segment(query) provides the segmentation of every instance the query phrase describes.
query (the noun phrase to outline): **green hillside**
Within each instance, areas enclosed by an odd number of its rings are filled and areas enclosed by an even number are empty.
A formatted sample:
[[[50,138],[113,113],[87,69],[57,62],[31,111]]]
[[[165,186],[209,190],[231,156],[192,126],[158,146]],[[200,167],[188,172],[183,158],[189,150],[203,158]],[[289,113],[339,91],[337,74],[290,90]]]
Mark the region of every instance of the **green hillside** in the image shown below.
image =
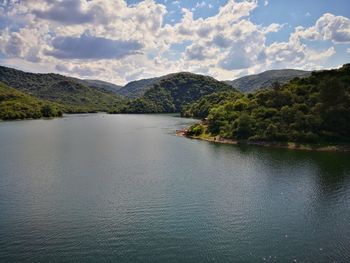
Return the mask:
[[[99,90],[103,92],[111,92],[117,94],[118,94],[118,91],[123,87],[112,83],[104,81],[91,79],[81,79],[69,77],[71,79],[76,82],[80,83],[91,88]]]
[[[273,84],[277,82],[281,84],[285,84],[297,77],[301,78],[310,76],[311,72],[310,71],[306,71],[290,69],[283,69],[281,70],[271,70],[263,72],[259,74],[245,76],[232,81],[226,81],[226,83],[230,85],[236,89],[242,92],[253,92],[259,89],[272,87]]]
[[[165,78],[168,76],[164,76],[164,77],[145,79],[143,79],[129,82],[123,87],[118,90],[117,93],[118,94],[124,97],[133,99],[141,97],[150,89],[154,86],[153,85],[160,81],[161,78]]]
[[[121,98],[111,92],[103,91],[93,88],[87,86],[75,81],[71,78],[56,74],[39,74],[29,73],[18,70],[5,67],[0,67],[0,81],[10,86],[35,97],[58,103],[64,105],[66,112],[84,112],[107,111],[112,108],[119,107],[121,102]]]
[[[227,90],[233,90],[230,86],[211,77],[205,76],[184,72],[178,73],[169,75],[165,78],[163,78],[151,88],[140,98],[135,99],[128,102],[121,112],[134,113],[163,113],[180,112],[182,107],[204,96],[215,92]]]
[[[309,76],[312,72],[299,70],[289,69],[283,69],[281,70],[271,70],[263,72],[259,74],[245,76],[232,81],[225,81],[225,83],[240,91],[245,92],[252,92],[258,89],[271,87],[273,83],[278,82],[282,84],[288,83],[291,80],[296,77],[305,77]],[[173,74],[167,75],[155,78],[143,79],[135,81],[130,82],[123,87],[116,91],[116,93],[124,97],[133,99],[142,97],[148,91],[156,84],[160,82],[163,78],[164,79],[170,78]]]
[[[31,118],[33,119],[45,117],[57,117],[62,116],[62,110],[60,106],[50,102],[41,100],[9,87],[6,85],[0,82],[0,119],[3,120],[26,119]]]
[[[183,115],[203,118],[206,114],[201,114],[203,105],[206,105],[203,112],[207,113],[207,119],[204,123],[194,126],[189,130],[189,135],[206,136],[219,136],[226,138],[240,140],[263,141],[302,142],[350,142],[350,63],[336,70],[313,72],[309,78],[295,79],[289,83],[282,86],[276,84],[273,88],[261,90],[251,94],[236,93],[226,97],[221,92],[201,99],[183,110]]]

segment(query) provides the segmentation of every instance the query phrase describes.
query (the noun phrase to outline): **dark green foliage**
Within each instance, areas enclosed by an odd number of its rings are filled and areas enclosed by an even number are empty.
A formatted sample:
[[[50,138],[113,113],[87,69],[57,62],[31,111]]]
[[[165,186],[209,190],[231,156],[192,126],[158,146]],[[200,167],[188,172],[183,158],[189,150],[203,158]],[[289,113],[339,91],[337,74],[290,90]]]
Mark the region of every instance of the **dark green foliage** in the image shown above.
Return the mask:
[[[64,105],[64,111],[69,113],[80,112],[89,112],[106,111],[119,108],[123,101],[117,96],[111,92],[104,91],[89,87],[71,78],[56,74],[35,74],[4,67],[0,67],[0,81],[7,85],[26,93],[35,97]]]
[[[62,116],[62,108],[57,104],[46,101],[41,100],[28,95],[15,89],[11,88],[0,82],[0,119],[4,120],[25,119],[31,118],[34,119],[44,117],[57,117]]]
[[[165,113],[180,112],[184,106],[197,100],[203,96],[220,91],[234,90],[231,87],[222,82],[216,80],[210,77],[188,73],[178,73],[176,74],[168,75],[167,78],[163,78],[143,95],[143,97],[130,101],[124,109],[122,109],[122,112],[137,113]]]
[[[210,109],[215,105],[219,105],[229,100],[235,100],[244,96],[240,93],[234,90],[231,91],[226,91],[214,93],[204,96],[198,100],[192,103],[187,105],[182,109],[181,114],[183,117],[187,117],[204,118],[208,116],[209,112]]]
[[[62,112],[60,111],[58,111],[58,109],[49,104],[44,104],[41,108],[41,113],[43,117],[51,117],[62,116]]]
[[[207,117],[207,131],[214,135],[219,135],[225,138],[273,141],[314,142],[333,142],[337,141],[350,142],[350,68],[347,64],[342,67],[337,70],[314,72],[310,77],[302,79],[295,79],[284,85],[274,85],[269,89],[260,90],[253,94],[230,93],[215,93],[204,97],[183,109],[182,115],[202,118]]]
[[[191,126],[187,133],[188,135],[193,136],[198,136],[205,132],[205,127],[201,124],[196,124],[192,126]]]
[[[248,139],[253,133],[253,120],[251,116],[246,113],[242,113],[234,122],[233,129],[235,130],[233,134],[237,139]]]

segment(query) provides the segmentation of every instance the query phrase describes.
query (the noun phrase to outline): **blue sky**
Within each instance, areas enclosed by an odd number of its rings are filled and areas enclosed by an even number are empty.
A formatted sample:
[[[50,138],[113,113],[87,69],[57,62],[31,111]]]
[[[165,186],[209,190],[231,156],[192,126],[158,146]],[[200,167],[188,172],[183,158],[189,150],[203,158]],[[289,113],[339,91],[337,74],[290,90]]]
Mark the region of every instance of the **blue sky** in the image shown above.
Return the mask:
[[[157,76],[179,71],[188,71],[201,74],[206,74],[224,80],[277,68],[295,68],[308,70],[337,67],[350,61],[350,2],[346,0],[216,0],[206,1],[146,0],[142,1],[128,0],[0,0],[0,64],[34,72],[52,72],[84,78],[99,79],[121,84],[137,79]]]

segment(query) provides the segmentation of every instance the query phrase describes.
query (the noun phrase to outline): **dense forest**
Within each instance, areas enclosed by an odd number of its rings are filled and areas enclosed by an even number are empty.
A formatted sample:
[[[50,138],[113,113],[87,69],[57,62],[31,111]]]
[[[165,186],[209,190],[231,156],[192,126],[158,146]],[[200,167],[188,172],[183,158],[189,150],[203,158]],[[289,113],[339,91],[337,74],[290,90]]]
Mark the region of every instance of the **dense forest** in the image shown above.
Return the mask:
[[[26,119],[30,118],[35,119],[45,117],[57,117],[62,116],[62,110],[59,105],[46,101],[41,100],[9,87],[6,85],[0,82],[0,119],[5,120],[22,119]]]
[[[167,113],[180,112],[183,107],[206,95],[216,92],[228,90],[233,90],[233,88],[228,85],[213,78],[206,76],[183,72],[169,75],[165,78],[162,79],[151,88],[140,98],[129,100],[120,111],[110,111],[113,113]]]
[[[206,120],[189,128],[188,135],[194,136],[218,136],[229,139],[259,141],[305,142],[309,143],[318,142],[350,142],[350,64],[346,64],[341,69],[313,72],[309,78],[296,78],[287,84],[283,85],[275,83],[272,88],[259,90],[255,93],[245,94],[236,92],[226,93],[216,93],[206,96],[183,108],[182,116],[204,118]]]
[[[71,78],[56,74],[39,74],[29,73],[14,69],[5,67],[0,67],[0,81],[7,85],[32,96],[41,99],[46,100],[60,104],[64,106],[64,111],[68,113],[77,113],[88,112],[107,111],[113,108],[118,108],[122,102],[122,98],[109,91],[103,91],[100,87],[96,87],[85,85],[80,81]]]

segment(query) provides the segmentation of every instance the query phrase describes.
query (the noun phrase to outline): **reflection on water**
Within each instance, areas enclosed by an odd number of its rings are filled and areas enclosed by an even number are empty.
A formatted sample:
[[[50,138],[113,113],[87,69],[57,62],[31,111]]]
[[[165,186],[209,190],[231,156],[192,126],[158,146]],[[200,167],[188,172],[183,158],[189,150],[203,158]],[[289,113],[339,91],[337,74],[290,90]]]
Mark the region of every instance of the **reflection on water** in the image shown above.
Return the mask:
[[[350,167],[349,154],[293,151],[246,146],[221,145],[174,136],[175,130],[190,124],[193,120],[177,118],[170,115],[116,115],[92,114],[80,116],[71,116],[61,119],[0,123],[0,262],[214,262],[348,262],[350,257]]]
[[[264,169],[270,169],[274,170],[287,168],[291,165],[312,167],[313,173],[318,180],[319,186],[325,192],[330,192],[339,190],[344,186],[350,186],[342,181],[349,179],[350,169],[350,156],[348,153],[326,152],[314,152],[280,149],[274,149],[251,146],[236,146],[237,152],[250,158],[259,157],[254,160],[264,165]]]

